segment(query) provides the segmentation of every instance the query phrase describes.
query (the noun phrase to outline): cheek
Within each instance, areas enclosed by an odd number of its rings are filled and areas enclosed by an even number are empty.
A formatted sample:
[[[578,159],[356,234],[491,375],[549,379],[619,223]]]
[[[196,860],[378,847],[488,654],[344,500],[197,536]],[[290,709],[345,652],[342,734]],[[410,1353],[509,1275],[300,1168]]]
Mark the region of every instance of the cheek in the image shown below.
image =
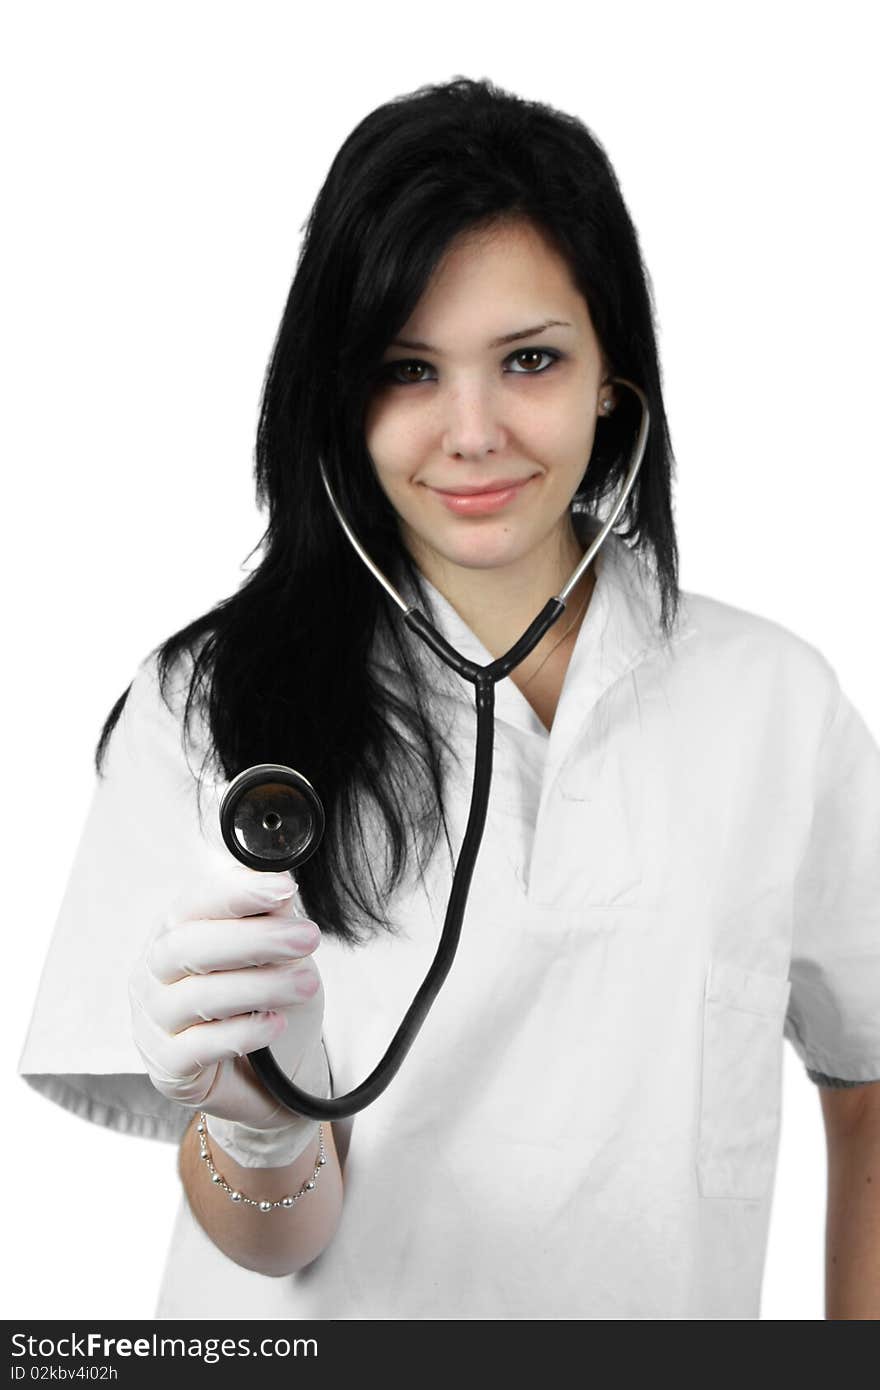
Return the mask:
[[[398,459],[389,455],[387,451],[381,451],[377,454],[371,450],[376,475],[380,486],[386,495],[395,505],[399,505],[400,499],[405,495],[411,470],[406,466],[403,459]]]
[[[588,459],[595,427],[594,413],[590,409],[590,397],[587,385],[577,376],[568,375],[553,381],[528,383],[534,388],[532,393],[522,392],[516,411],[509,419],[511,431],[522,452],[552,469],[575,467]]]
[[[544,456],[548,465],[564,466],[569,463],[585,462],[589,455],[595,425],[582,397],[574,401],[563,401],[534,415],[526,436],[533,445],[537,458]]]
[[[401,418],[400,412],[387,405],[382,404],[370,409],[365,420],[365,442],[380,482],[386,492],[398,489],[407,482],[418,465],[420,456],[419,432],[412,423]]]

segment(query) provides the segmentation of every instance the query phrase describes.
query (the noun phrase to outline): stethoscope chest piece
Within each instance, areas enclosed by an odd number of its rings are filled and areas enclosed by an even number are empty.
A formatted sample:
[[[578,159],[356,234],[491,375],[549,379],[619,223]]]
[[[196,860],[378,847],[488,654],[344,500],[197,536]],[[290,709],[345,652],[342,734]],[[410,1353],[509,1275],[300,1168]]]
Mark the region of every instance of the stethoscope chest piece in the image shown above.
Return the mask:
[[[325,820],[322,803],[313,787],[303,775],[284,765],[267,763],[246,768],[230,782],[223,795],[219,814],[222,836],[227,847],[238,860],[249,867],[267,872],[292,870],[304,862],[315,852],[323,835]]]

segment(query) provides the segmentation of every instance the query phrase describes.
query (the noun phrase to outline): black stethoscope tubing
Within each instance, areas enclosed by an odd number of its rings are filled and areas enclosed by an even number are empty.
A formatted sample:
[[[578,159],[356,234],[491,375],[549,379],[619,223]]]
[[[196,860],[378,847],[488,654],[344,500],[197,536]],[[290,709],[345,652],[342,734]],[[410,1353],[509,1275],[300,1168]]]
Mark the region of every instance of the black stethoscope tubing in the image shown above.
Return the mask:
[[[346,534],[362,560],[402,610],[405,623],[452,669],[474,686],[477,722],[474,776],[467,826],[454,875],[441,936],[434,960],[385,1053],[368,1078],[344,1096],[324,1098],[305,1093],[288,1078],[266,1046],[247,1054],[250,1065],[272,1096],[292,1112],[318,1120],[335,1120],[349,1117],[378,1099],[401,1066],[450,970],[457,950],[473,872],[483,835],[490,792],[493,761],[495,684],[525,659],[566,608],[566,600],[610,532],[632,488],[644,456],[650,421],[647,399],[641,388],[625,378],[615,376],[611,380],[632,389],[641,402],[641,421],[623,489],[611,513],[563,589],[548,602],[515,644],[502,656],[484,667],[467,660],[444,639],[417,608],[410,607],[363,550],[342,514],[320,462],[321,476],[330,501]],[[267,779],[288,777],[299,788],[323,827],[323,810],[316,792],[302,775],[280,765],[262,764],[239,773],[226,790],[220,812],[224,840],[236,857],[256,868],[277,871],[277,866],[247,852],[232,829],[232,812],[240,794]],[[311,853],[320,838],[320,831],[307,852],[298,858],[299,863]]]

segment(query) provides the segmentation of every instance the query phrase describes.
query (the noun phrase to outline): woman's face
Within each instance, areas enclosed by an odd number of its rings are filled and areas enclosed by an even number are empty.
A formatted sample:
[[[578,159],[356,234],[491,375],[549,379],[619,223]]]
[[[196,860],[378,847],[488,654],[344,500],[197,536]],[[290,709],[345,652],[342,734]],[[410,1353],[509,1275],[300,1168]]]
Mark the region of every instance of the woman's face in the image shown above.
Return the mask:
[[[453,566],[486,570],[541,559],[539,552],[568,555],[574,550],[569,507],[589,460],[601,400],[614,399],[614,388],[601,386],[608,375],[586,302],[572,281],[566,262],[546,244],[531,224],[524,223],[462,237],[453,243],[412,315],[383,356],[383,373],[367,408],[365,439],[381,487],[398,515],[404,543],[429,579]],[[514,490],[483,497],[442,496],[511,483]]]

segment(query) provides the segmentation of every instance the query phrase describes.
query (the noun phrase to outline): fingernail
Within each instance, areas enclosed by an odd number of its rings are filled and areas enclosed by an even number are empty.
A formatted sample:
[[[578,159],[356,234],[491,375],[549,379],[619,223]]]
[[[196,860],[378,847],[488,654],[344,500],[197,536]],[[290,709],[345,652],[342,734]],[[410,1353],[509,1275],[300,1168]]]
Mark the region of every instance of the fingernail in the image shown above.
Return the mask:
[[[279,880],[259,884],[255,890],[258,896],[272,902],[279,902],[287,900],[293,896],[295,889],[289,880],[286,885]]]
[[[303,947],[314,945],[319,936],[319,930],[316,924],[310,921],[299,924],[290,934],[289,940],[296,946]]]

